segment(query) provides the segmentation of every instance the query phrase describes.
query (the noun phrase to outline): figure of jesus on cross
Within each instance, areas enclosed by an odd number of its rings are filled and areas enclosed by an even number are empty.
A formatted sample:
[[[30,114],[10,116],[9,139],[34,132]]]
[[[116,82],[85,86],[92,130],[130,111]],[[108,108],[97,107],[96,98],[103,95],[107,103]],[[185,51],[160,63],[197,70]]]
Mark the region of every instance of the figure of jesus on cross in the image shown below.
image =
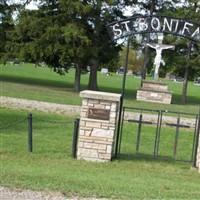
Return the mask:
[[[164,66],[165,64],[165,63],[163,59],[162,58],[162,50],[169,49],[175,50],[175,46],[174,45],[170,45],[162,44],[163,38],[163,33],[158,33],[158,43],[146,43],[146,45],[150,47],[155,49],[156,51],[156,55],[154,61],[155,68],[154,75],[154,80],[157,81],[159,76],[159,73],[158,73],[161,62]]]

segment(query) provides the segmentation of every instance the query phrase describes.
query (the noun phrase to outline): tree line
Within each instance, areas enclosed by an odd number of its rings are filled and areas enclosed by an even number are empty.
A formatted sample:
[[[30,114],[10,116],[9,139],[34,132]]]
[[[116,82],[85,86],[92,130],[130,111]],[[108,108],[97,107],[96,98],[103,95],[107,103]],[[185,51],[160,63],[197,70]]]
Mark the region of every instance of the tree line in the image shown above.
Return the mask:
[[[98,90],[97,77],[97,72],[100,67],[106,67],[111,71],[122,65],[125,43],[119,43],[110,39],[106,27],[108,23],[126,18],[124,10],[129,6],[132,10],[132,16],[155,14],[159,14],[187,19],[199,24],[200,18],[199,10],[200,6],[197,0],[186,1],[179,6],[180,1],[174,0],[169,1],[157,0],[147,0],[143,1],[135,0],[39,0],[35,0],[38,4],[38,10],[27,10],[26,5],[30,3],[30,0],[23,0],[18,3],[14,1],[1,0],[0,5],[0,62],[3,63],[16,58],[20,61],[35,63],[40,62],[44,62],[56,72],[62,74],[64,69],[67,73],[67,69],[73,64],[75,68],[74,91],[81,91],[81,74],[90,65],[90,72],[88,84],[88,89],[93,90]],[[176,46],[176,51],[172,52],[166,52],[163,56],[167,64],[161,69],[161,75],[167,72],[171,72],[185,77],[185,80],[192,79],[197,76],[200,76],[200,70],[199,65],[200,61],[199,48],[199,44],[187,40],[173,35],[166,35],[164,38],[164,43],[172,44]],[[135,68],[142,71],[144,80],[147,72],[151,71],[155,55],[154,51],[146,46],[144,42],[157,41],[156,34],[145,34],[141,35],[133,35],[131,39],[131,46],[132,52],[129,57],[130,61]],[[187,82],[186,80],[184,93],[186,99]],[[14,14],[17,16],[13,19]]]

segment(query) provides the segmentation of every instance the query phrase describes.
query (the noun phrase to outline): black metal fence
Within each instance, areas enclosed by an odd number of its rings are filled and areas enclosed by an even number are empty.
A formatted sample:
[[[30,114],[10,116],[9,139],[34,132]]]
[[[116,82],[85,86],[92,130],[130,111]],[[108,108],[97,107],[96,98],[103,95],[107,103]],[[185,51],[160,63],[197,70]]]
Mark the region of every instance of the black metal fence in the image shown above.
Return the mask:
[[[117,156],[137,156],[170,159],[180,161],[193,162],[193,166],[195,168],[198,143],[200,124],[200,114],[180,113],[176,112],[134,108],[124,107],[122,114],[122,121],[117,150]],[[6,151],[12,151],[12,149],[19,150],[27,148],[29,152],[37,151],[64,151],[70,153],[75,159],[76,155],[79,124],[79,118],[72,121],[50,120],[35,117],[30,114],[28,116],[13,123],[0,127],[0,133],[8,138],[1,141],[1,149],[5,147]],[[10,136],[16,138],[16,140],[9,141]],[[57,143],[51,145],[56,139]]]
[[[12,149],[25,149],[25,145],[29,152],[33,152],[34,146],[37,151],[45,150],[43,151],[57,151],[61,151],[61,148],[71,152],[73,157],[76,158],[76,150],[78,133],[79,123],[79,119],[72,120],[68,121],[54,120],[43,118],[39,118],[35,117],[31,114],[28,114],[28,116],[22,119],[16,121],[7,125],[0,127],[0,132],[2,135],[2,139],[1,146],[2,150],[12,151]],[[52,139],[58,141],[57,146],[53,145]],[[8,137],[16,138],[15,142],[10,138],[10,141],[13,141],[12,143],[7,141],[9,141]],[[5,140],[5,145],[4,143]]]
[[[141,109],[141,108],[124,107],[122,113],[122,122],[120,132],[119,143],[117,155],[130,156],[146,156],[155,158],[170,159],[178,161],[182,161],[193,162],[193,167],[196,162],[196,157],[198,141],[199,134],[200,114],[196,114],[176,112],[160,110]]]

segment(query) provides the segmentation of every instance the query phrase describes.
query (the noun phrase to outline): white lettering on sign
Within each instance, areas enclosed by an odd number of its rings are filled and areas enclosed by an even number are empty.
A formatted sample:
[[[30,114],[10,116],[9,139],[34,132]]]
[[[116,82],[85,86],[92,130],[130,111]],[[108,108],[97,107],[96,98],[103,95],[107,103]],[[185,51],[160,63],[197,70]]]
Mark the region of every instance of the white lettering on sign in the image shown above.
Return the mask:
[[[154,31],[155,30],[159,31],[160,29],[160,22],[158,18],[152,18],[151,23],[151,27]]]
[[[116,37],[120,37],[122,34],[122,30],[120,29],[119,24],[115,24],[113,27],[114,34]]]
[[[190,35],[190,31],[189,27],[186,26],[193,26],[193,24],[186,22],[185,21],[184,26],[182,31],[182,35],[186,34],[185,33],[186,30]]]
[[[142,31],[144,31],[148,29],[148,25],[146,19],[142,18],[140,18],[139,21],[139,29]]]
[[[127,24],[131,22],[130,21],[126,21],[121,23],[122,24],[124,24],[127,32],[130,31],[130,30]]]
[[[196,35],[198,35],[200,38],[200,27],[198,27],[191,36],[194,37]]]
[[[185,21],[181,19],[159,16],[145,16],[141,17],[136,17],[130,18],[126,20],[115,22],[107,25],[108,30],[110,35],[112,39],[117,39],[126,36],[134,34],[152,32],[163,32],[175,34],[181,36],[186,37],[195,41],[200,42],[200,25],[189,21]]]
[[[172,19],[164,18],[163,22],[163,26],[162,31],[167,31],[176,33],[178,28],[179,22],[178,20],[174,19]]]

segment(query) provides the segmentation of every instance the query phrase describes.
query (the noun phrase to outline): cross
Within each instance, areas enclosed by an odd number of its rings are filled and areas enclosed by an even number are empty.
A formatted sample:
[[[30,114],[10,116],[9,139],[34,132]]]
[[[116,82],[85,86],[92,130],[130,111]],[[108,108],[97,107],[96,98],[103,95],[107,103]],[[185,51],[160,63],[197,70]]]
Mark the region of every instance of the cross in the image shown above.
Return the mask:
[[[175,50],[175,46],[173,45],[162,44],[163,40],[163,33],[158,33],[158,43],[146,43],[146,45],[156,50],[156,55],[154,61],[155,69],[154,76],[154,80],[157,81],[159,76],[159,73],[158,73],[161,62],[164,66],[165,64],[165,63],[163,59],[162,58],[162,50],[169,49]]]

